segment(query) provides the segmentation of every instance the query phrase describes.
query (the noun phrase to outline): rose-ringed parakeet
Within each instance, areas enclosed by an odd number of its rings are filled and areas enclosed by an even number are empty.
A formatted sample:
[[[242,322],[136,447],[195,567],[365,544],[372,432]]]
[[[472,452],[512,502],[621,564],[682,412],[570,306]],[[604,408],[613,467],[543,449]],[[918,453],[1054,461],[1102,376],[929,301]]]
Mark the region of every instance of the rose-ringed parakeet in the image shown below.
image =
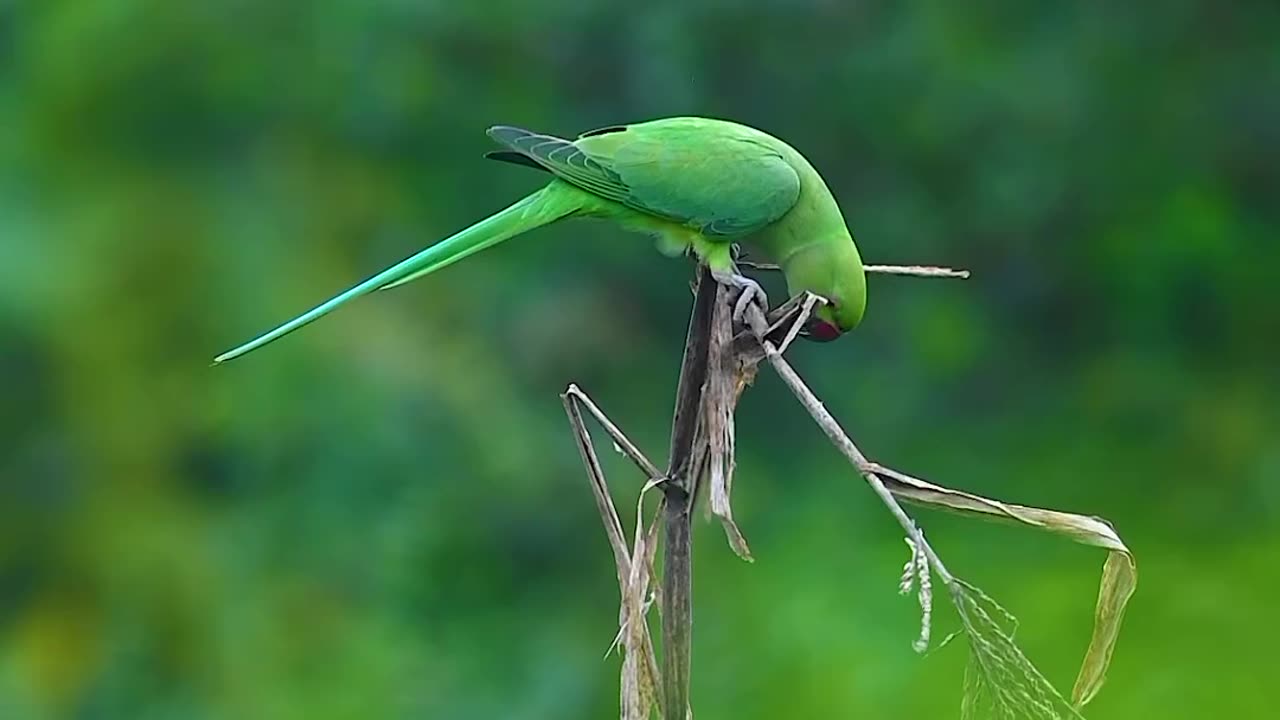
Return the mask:
[[[791,295],[807,291],[825,297],[831,304],[817,308],[806,329],[809,338],[827,342],[858,325],[865,309],[865,279],[862,261],[834,198],[813,166],[791,146],[761,131],[732,122],[694,117],[680,117],[598,129],[568,140],[507,126],[492,127],[487,134],[506,148],[486,156],[543,170],[554,176],[546,186],[505,209],[412,256],[267,333],[217,357],[215,363],[231,360],[280,338],[362,295],[407,283],[524,232],[573,216],[607,219],[627,229],[655,235],[660,251],[673,255],[691,251],[708,266],[716,280],[743,287],[743,299],[765,297],[757,283],[736,273],[730,248],[737,242],[746,242],[772,257],[782,268]]]

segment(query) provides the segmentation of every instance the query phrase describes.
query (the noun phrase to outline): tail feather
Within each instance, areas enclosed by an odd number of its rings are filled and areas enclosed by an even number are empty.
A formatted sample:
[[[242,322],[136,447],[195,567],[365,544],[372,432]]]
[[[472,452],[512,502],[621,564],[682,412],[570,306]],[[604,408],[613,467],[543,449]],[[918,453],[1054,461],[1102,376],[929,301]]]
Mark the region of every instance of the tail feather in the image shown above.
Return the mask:
[[[213,362],[217,364],[237,358],[282,337],[331,312],[349,301],[377,290],[387,289],[409,282],[517,235],[566,217],[579,209],[580,203],[575,199],[576,193],[564,193],[557,183],[536,192],[505,209],[431,246],[270,331],[215,358]]]

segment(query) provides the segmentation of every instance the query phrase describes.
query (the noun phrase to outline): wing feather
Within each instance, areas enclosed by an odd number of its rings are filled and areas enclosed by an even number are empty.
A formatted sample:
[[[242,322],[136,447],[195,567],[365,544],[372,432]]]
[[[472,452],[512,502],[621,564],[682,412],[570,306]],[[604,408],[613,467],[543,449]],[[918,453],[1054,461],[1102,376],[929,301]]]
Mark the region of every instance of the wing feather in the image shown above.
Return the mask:
[[[677,119],[590,131],[572,141],[508,126],[490,128],[490,137],[514,151],[521,153],[559,177],[587,191],[639,211],[698,230],[705,235],[730,237],[750,233],[776,221],[794,205],[800,193],[800,178],[778,149],[770,146],[741,126],[694,119]]]

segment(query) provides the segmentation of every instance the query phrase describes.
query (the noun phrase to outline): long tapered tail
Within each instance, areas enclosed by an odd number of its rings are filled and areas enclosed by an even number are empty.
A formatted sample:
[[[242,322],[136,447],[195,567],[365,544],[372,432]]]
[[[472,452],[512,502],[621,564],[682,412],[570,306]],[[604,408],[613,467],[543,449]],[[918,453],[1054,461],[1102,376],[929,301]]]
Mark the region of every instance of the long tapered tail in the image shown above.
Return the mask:
[[[553,183],[495,214],[431,246],[323,303],[292,320],[240,346],[219,355],[213,362],[217,364],[237,358],[284,336],[329,313],[347,302],[374,291],[394,287],[419,278],[514,236],[571,215],[581,207],[581,194],[558,183]]]

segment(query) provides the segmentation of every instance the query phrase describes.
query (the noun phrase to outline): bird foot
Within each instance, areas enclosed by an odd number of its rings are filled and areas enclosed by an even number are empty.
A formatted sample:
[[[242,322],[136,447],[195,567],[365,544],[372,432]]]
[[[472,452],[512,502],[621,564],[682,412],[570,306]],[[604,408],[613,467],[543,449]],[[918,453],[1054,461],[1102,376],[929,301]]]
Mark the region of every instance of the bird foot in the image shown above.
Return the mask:
[[[734,305],[733,318],[736,323],[742,321],[747,307],[754,301],[759,304],[763,312],[767,314],[769,307],[767,294],[759,283],[734,271],[720,271],[712,270],[712,277],[718,282],[727,286],[741,289],[740,293]]]

